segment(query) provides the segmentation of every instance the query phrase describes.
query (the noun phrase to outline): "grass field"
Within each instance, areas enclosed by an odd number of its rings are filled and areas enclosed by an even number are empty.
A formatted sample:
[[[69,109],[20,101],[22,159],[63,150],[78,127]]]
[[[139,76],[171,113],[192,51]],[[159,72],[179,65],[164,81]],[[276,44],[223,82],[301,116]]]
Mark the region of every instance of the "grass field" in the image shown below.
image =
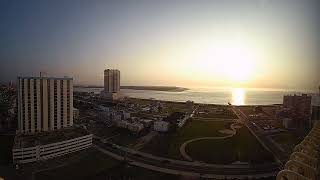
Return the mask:
[[[209,163],[224,164],[229,164],[238,161],[254,163],[259,163],[270,162],[274,161],[273,155],[264,148],[250,132],[246,127],[237,130],[237,134],[233,137],[222,140],[202,140],[193,142],[187,145],[186,150],[189,155],[195,160],[201,161]]]
[[[274,161],[273,155],[264,148],[245,126],[237,131],[237,134],[233,137],[222,140],[203,140],[190,143],[186,148],[187,153],[195,160],[211,163],[224,164],[228,164],[239,161],[254,163],[258,163],[270,161]],[[204,122],[195,120],[188,123],[174,134],[162,134],[156,137],[142,149],[142,151],[156,155],[176,159],[184,160],[179,151],[180,146],[186,141],[191,139],[203,137],[225,136],[218,131],[222,129],[229,128],[231,123],[230,122],[216,121]]]
[[[174,112],[185,112],[189,110],[190,110],[186,104],[184,103],[178,103],[166,102],[163,107],[163,111],[166,112],[168,112],[170,114]]]
[[[14,135],[0,135],[0,165],[3,165],[8,164],[12,162],[12,148],[14,141]]]
[[[52,170],[41,172],[36,174],[36,180],[40,180],[44,179],[49,180],[57,180],[55,179],[64,180],[75,179],[79,180],[100,179],[113,179],[117,180],[124,179],[151,179],[158,180],[163,179],[174,180],[178,179],[178,176],[172,175],[167,175],[162,173],[156,172],[151,171],[136,167],[130,166],[126,163],[115,160],[100,152],[95,150],[91,150],[83,156],[79,158],[75,161],[65,166],[57,168]]]
[[[230,110],[228,110],[229,112],[225,114],[222,114],[211,112],[197,115],[197,117],[204,118],[214,118],[229,119],[237,119],[238,117]]]
[[[225,128],[229,124],[222,121],[216,122],[189,121],[185,126],[180,129],[174,134],[162,134],[154,138],[150,143],[146,144],[142,151],[156,155],[166,157],[177,159],[182,159],[179,149],[182,144],[186,141],[192,139],[200,137],[213,136],[224,136],[220,133],[218,131]]]

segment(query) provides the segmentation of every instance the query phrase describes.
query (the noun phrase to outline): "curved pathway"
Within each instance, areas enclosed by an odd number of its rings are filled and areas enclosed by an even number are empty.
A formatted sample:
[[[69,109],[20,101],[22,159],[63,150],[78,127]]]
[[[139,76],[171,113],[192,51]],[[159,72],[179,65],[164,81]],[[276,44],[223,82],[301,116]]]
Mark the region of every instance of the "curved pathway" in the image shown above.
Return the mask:
[[[186,150],[186,146],[190,143],[197,141],[204,140],[211,140],[224,139],[229,138],[235,135],[236,133],[236,129],[238,129],[242,127],[243,126],[237,125],[240,123],[236,122],[232,124],[231,124],[230,128],[231,128],[230,132],[225,132],[226,129],[222,130],[219,131],[222,133],[227,134],[229,134],[224,136],[208,137],[204,137],[192,139],[185,142],[180,146],[180,151],[181,155],[187,160],[192,161],[194,160],[187,154]]]

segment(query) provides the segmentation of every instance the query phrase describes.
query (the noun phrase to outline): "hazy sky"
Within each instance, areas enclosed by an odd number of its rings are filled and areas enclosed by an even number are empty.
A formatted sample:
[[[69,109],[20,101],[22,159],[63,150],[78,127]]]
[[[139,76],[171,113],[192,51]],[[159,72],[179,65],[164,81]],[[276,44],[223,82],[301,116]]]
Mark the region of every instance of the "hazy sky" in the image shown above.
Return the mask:
[[[179,0],[143,1],[135,0],[121,1],[93,0],[57,1],[53,0],[25,1],[1,0],[0,5],[0,81],[15,80],[17,75],[38,75],[41,70],[53,76],[61,76],[66,75],[74,77],[77,84],[103,84],[103,70],[107,68],[116,68],[121,70],[121,84],[126,85],[173,85],[189,87],[196,86],[242,86],[246,87],[315,89],[320,83],[320,67],[319,44],[320,20],[318,12],[320,6],[317,0],[312,1],[306,0],[218,0],[203,1],[199,0]]]

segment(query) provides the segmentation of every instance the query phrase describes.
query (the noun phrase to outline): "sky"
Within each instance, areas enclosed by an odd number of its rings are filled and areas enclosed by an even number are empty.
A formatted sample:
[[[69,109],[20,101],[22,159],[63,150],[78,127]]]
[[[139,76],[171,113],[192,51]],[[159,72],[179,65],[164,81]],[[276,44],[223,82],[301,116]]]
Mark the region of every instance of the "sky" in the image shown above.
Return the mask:
[[[17,76],[30,76],[39,75],[40,70],[51,76],[73,76],[75,84],[90,85],[103,85],[103,70],[109,68],[119,69],[121,73],[121,85],[161,85],[191,87],[215,86],[316,90],[320,83],[320,60],[319,49],[320,15],[318,11],[320,3],[316,0],[179,0],[144,1],[140,0],[90,0],[70,0],[66,1],[58,0],[32,0],[28,1],[2,0],[0,4],[0,82],[15,81]]]

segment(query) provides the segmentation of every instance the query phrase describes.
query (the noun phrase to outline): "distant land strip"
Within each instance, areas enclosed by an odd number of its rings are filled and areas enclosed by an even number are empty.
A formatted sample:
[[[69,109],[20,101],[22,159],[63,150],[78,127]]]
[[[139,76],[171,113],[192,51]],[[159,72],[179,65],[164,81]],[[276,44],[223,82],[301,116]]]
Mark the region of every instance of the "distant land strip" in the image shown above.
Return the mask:
[[[124,89],[141,90],[145,90],[160,91],[177,92],[182,92],[190,89],[186,88],[173,86],[122,86],[119,88]],[[80,88],[103,88],[103,86],[88,86],[76,85],[73,87]]]

